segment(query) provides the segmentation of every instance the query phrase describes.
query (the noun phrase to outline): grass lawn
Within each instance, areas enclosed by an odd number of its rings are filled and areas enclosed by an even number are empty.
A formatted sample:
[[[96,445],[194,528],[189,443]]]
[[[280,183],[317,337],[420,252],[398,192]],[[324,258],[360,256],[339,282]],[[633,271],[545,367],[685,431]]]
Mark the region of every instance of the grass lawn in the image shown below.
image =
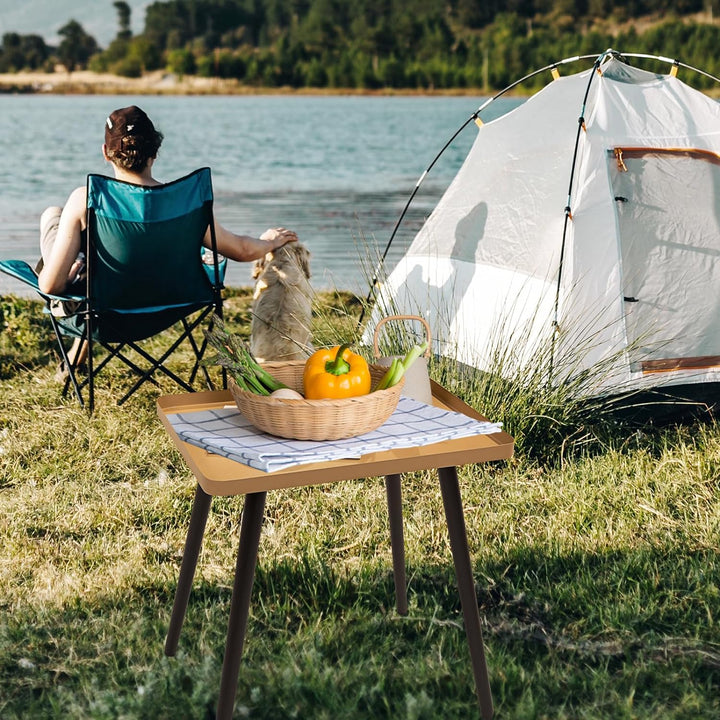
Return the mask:
[[[720,427],[710,423],[639,431],[609,424],[599,433],[564,416],[562,438],[543,431],[526,411],[507,417],[503,405],[447,366],[432,366],[432,374],[493,420],[503,420],[518,442],[513,461],[460,469],[460,480],[497,718],[634,718],[720,718]],[[49,326],[36,302],[0,297],[0,383],[0,718],[201,719],[214,717],[223,655],[242,498],[214,498],[177,657],[165,658],[163,648],[195,486],[194,479],[156,417],[157,389],[150,386],[119,408],[113,401],[126,377],[120,369],[98,383],[95,414],[90,418],[71,398],[61,399]],[[383,478],[269,493],[235,711],[235,718],[466,720],[479,717],[438,484],[432,473],[405,475],[403,489],[410,613],[400,618],[395,609]],[[328,344],[351,334],[359,304],[345,294],[323,294],[315,329],[316,345]],[[228,327],[247,332],[249,294],[235,290],[226,302]]]

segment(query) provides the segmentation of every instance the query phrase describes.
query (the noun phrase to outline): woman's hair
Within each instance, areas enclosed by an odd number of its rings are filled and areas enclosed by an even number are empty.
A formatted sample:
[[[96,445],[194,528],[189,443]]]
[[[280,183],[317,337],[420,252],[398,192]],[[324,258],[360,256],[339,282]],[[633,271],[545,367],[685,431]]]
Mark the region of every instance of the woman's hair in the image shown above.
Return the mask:
[[[163,139],[163,134],[156,130],[153,124],[143,110],[136,106],[131,106],[113,111],[106,121],[105,132],[105,141],[107,157],[118,166],[130,171],[139,172],[145,168],[149,160],[156,157]]]

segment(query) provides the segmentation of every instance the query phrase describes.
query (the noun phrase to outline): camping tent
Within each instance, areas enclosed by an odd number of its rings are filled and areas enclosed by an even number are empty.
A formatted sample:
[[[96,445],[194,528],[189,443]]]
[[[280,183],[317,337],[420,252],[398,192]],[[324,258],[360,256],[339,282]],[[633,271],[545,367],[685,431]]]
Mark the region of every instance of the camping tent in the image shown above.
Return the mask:
[[[548,370],[556,379],[581,373],[588,377],[583,394],[605,395],[653,387],[704,384],[720,381],[720,104],[676,78],[677,63],[669,74],[655,74],[629,65],[613,50],[600,55],[592,69],[556,78],[524,103],[502,117],[479,126],[476,139],[459,172],[401,260],[377,288],[374,320],[392,311],[425,316],[433,329],[436,352],[481,369],[493,370],[500,342],[521,338],[523,363],[539,356],[538,348],[552,345]]]

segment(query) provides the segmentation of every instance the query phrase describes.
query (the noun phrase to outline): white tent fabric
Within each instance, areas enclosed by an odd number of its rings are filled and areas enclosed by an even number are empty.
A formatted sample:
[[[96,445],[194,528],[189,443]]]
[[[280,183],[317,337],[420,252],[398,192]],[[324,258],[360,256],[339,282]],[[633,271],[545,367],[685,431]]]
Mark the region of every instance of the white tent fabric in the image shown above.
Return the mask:
[[[672,75],[659,75],[631,67],[610,54],[598,68],[556,79],[509,114],[479,127],[477,138],[459,172],[405,254],[381,286],[370,327],[385,313],[422,314],[432,326],[436,352],[491,372],[500,345],[515,342],[519,366],[543,354],[537,349],[551,345],[555,373],[560,376],[603,367],[583,393],[598,395],[657,386],[720,381],[720,105]]]

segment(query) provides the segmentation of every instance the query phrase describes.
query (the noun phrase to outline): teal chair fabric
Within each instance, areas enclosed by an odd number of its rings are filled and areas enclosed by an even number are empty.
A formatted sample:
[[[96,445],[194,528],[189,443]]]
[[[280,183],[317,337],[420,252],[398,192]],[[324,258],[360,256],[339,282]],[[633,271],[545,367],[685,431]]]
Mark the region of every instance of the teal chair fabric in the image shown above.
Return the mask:
[[[75,300],[78,308],[66,318],[50,314],[69,374],[65,393],[71,383],[80,402],[84,405],[83,392],[87,387],[87,405],[94,407],[94,381],[99,372],[114,358],[121,360],[139,377],[118,402],[122,403],[144,382],[161,371],[188,392],[198,372],[203,371],[208,386],[212,387],[209,375],[201,362],[206,346],[204,337],[198,339],[195,333],[211,324],[214,314],[222,315],[222,285],[225,262],[218,259],[214,236],[212,183],[210,168],[202,168],[173,182],[157,186],[139,186],[92,173],[87,179],[87,217],[88,239],[86,296],[43,296],[50,307],[53,300]],[[69,364],[63,341],[67,335],[84,339],[90,343],[86,377],[81,381],[74,367]],[[183,342],[190,343],[195,359],[187,380],[166,366],[166,361]],[[178,333],[169,347],[155,358],[139,343],[178,324]],[[0,269],[29,284],[38,292],[37,279],[30,267],[18,261],[2,261]],[[212,239],[212,251],[204,250],[202,242],[209,227]],[[210,251],[212,262],[203,262],[201,255]],[[107,352],[101,358],[96,349],[99,345]]]

